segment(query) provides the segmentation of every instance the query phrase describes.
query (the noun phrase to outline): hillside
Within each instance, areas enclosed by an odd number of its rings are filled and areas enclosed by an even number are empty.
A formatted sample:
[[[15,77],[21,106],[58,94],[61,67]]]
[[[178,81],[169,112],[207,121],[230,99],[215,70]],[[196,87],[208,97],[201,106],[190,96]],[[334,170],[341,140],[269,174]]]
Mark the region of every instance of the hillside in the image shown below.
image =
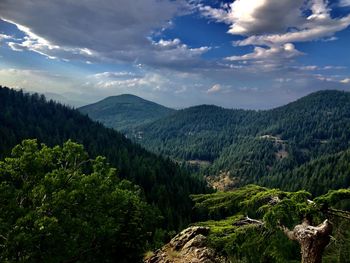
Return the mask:
[[[82,144],[92,158],[101,155],[106,156],[109,163],[116,168],[120,177],[128,179],[141,186],[143,192],[148,202],[157,207],[161,212],[164,218],[162,226],[169,230],[174,230],[186,225],[189,221],[192,204],[189,195],[193,193],[200,193],[207,190],[203,181],[189,175],[172,162],[149,152],[127,139],[120,133],[93,121],[77,111],[52,101],[47,102],[44,97],[37,94],[31,95],[0,86],[0,158],[8,156],[13,146],[28,138],[37,138],[39,142],[45,143],[49,146],[59,145],[69,139]]]
[[[337,189],[343,187],[350,187],[350,149],[345,151],[334,154],[325,155],[304,164],[284,173],[282,172],[272,174],[268,177],[265,177],[260,180],[261,184],[273,187],[277,186],[283,189],[294,191],[301,189],[311,189],[314,194],[318,195],[325,192],[330,188]]]
[[[335,154],[349,148],[350,130],[350,93],[338,91],[319,91],[289,104],[272,110],[262,111],[231,110],[218,107],[205,105],[193,107],[179,111],[168,117],[137,128],[143,134],[143,138],[137,140],[149,150],[180,160],[195,162],[208,161],[212,163],[201,171],[205,175],[218,175],[223,172],[227,173],[237,181],[239,185],[260,181],[260,178],[271,174],[284,173],[310,161],[328,154]],[[344,182],[343,187],[349,186]]]
[[[144,134],[144,138],[137,141],[153,151],[173,157],[188,160],[195,159],[211,161],[217,158],[224,147],[232,143],[235,135],[235,130],[244,129],[248,122],[257,117],[256,111],[231,110],[212,105],[201,105],[181,110],[170,116],[138,128]]]
[[[128,94],[123,95],[108,97],[96,103],[84,106],[77,109],[82,113],[86,114],[91,118],[102,123],[106,126],[124,132],[133,130],[136,126],[146,124],[167,116],[175,112],[175,110],[171,109],[150,101],[148,101],[136,96]]]

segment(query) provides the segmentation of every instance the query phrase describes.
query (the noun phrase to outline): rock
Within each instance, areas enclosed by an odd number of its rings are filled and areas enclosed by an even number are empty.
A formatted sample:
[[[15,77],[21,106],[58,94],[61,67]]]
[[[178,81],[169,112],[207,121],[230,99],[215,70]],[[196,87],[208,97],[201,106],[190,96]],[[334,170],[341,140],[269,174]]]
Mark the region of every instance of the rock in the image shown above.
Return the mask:
[[[194,227],[190,227],[184,230],[177,235],[171,240],[169,244],[176,250],[181,249],[184,245],[195,237],[200,234],[206,236],[207,236],[209,232],[209,228],[205,227],[195,226]]]
[[[149,258],[144,260],[145,263],[227,263],[229,262],[226,258],[219,254],[213,249],[206,246],[207,236],[209,233],[209,228],[205,227],[197,226],[187,228],[173,238],[170,242],[161,248],[154,252],[154,255]]]
[[[183,246],[183,250],[188,249],[194,247],[201,248],[199,247],[204,247],[206,244],[206,237],[204,235],[200,234],[197,235],[191,239]]]

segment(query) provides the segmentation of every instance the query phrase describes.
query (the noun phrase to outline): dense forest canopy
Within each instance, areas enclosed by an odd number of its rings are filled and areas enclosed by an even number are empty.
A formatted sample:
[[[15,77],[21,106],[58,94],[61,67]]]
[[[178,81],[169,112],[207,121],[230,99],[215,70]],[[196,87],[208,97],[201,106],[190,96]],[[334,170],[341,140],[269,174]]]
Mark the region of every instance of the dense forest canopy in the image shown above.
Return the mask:
[[[31,95],[0,86],[0,185],[1,189],[0,244],[1,260],[5,262],[97,262],[136,262],[140,262],[145,251],[161,245],[164,240],[191,223],[208,226],[210,230],[208,245],[229,257],[232,262],[319,262],[323,256],[324,262],[348,262],[350,238],[349,189],[328,191],[350,186],[350,156],[349,152],[350,122],[350,93],[331,91],[317,92],[288,105],[269,111],[230,110],[214,106],[203,105],[173,112],[162,119],[127,130],[127,134],[156,153],[151,153],[113,129],[107,128],[76,110],[46,99],[38,94]],[[208,186],[202,175],[211,177],[227,175],[235,181],[234,187],[244,186],[233,191],[214,193]],[[298,233],[311,230],[316,233],[303,240]],[[268,187],[256,186],[249,183],[257,183]],[[181,167],[170,159],[182,163]]]
[[[300,180],[296,182],[284,176],[286,172],[303,177],[302,166],[313,166],[324,161],[316,159],[323,158],[337,159],[349,148],[350,130],[350,92],[334,91],[316,92],[289,104],[275,109],[263,111],[232,110],[208,105],[202,105],[178,111],[172,115],[138,128],[138,132],[142,132],[142,138],[135,136],[135,140],[153,152],[168,156],[177,160],[193,163],[211,163],[201,169],[200,174],[208,176],[215,176],[225,173],[235,180],[237,186],[252,183],[262,183],[268,186],[279,187],[286,189],[298,189]],[[314,185],[311,180],[306,184],[307,190],[317,194],[324,193],[330,188],[341,187],[348,187],[350,178],[347,169],[343,168],[337,171],[328,169],[329,174],[322,184]],[[312,177],[309,173],[308,178]]]
[[[36,140],[25,140],[13,149],[11,156],[0,162],[0,262],[137,262],[141,261],[143,253],[155,237],[157,222],[161,217],[158,210],[146,203],[139,188],[129,181],[120,179],[117,175],[116,169],[109,166],[105,158],[100,156],[91,160],[81,145],[68,141],[62,146],[49,147],[43,144],[39,145]]]
[[[32,95],[0,86],[0,157],[3,158],[8,155],[13,147],[24,139],[35,138],[40,142],[52,146],[61,144],[67,140],[71,139],[83,145],[92,157],[100,155],[105,156],[110,164],[118,168],[118,175],[139,185],[144,193],[148,202],[158,208],[163,216],[162,227],[168,230],[177,230],[190,222],[190,215],[192,204],[189,194],[208,192],[206,183],[202,180],[189,174],[172,162],[157,155],[148,152],[138,145],[125,138],[122,134],[93,121],[76,110],[51,101],[46,101],[45,97],[37,94]]]

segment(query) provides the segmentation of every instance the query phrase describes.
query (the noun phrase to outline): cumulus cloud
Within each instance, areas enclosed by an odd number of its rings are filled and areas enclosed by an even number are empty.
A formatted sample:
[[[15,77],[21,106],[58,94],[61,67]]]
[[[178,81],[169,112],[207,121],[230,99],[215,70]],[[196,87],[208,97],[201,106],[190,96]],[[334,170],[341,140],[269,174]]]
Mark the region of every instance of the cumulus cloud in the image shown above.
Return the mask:
[[[348,84],[350,83],[350,78],[346,78],[339,81],[341,82],[339,83]]]
[[[333,34],[344,29],[350,25],[350,15],[340,18],[332,18],[330,14],[330,9],[326,0],[267,0],[237,0],[219,9],[208,6],[199,5],[199,9],[204,16],[211,18],[219,22],[223,22],[229,25],[228,33],[236,35],[248,36],[246,39],[236,42],[236,45],[265,45],[269,46],[294,42],[309,41],[328,37],[332,37]]]
[[[318,16],[317,17],[313,17],[306,23],[304,25],[303,29],[294,32],[290,32],[277,34],[253,35],[243,40],[237,41],[234,43],[239,46],[254,45],[268,45],[282,44],[290,42],[305,42],[320,39],[326,37],[331,37],[335,33],[342,30],[346,29],[350,24],[350,15],[339,19],[332,19],[328,17]]]
[[[198,59],[201,55],[207,52],[212,48],[205,46],[196,48],[192,48],[182,43],[180,39],[166,40],[162,39],[157,42],[152,40],[152,44],[154,49],[150,50],[146,53],[142,54],[140,58],[143,61],[147,64],[151,64],[161,66],[169,66],[182,67],[182,69],[188,69],[193,67],[200,66],[204,62]]]
[[[285,70],[297,71],[301,71],[305,70],[309,71],[325,69],[336,69],[335,67],[329,66],[324,68],[313,66],[295,66],[295,58],[305,54],[301,51],[297,50],[294,43],[318,40],[327,41],[336,40],[335,33],[345,29],[350,25],[350,15],[346,15],[341,17],[336,17],[332,14],[330,5],[327,0],[236,0],[215,8],[201,3],[197,5],[199,12],[204,16],[217,22],[221,22],[228,25],[228,29],[227,33],[244,37],[233,42],[233,46],[254,46],[253,52],[241,55],[229,56],[225,58],[230,68],[239,71],[245,71],[253,73],[257,73],[260,71],[269,72]],[[341,4],[343,7],[348,0],[343,0]]]
[[[206,16],[214,19],[218,21],[226,23],[230,25],[229,33],[239,35],[250,35],[257,34],[274,33],[284,31],[290,27],[300,23],[300,12],[299,8],[303,4],[304,0],[271,0],[267,1],[261,0],[237,0],[232,3],[220,9],[213,8],[209,6],[200,5],[199,8],[202,13]]]
[[[302,55],[303,53],[295,49],[294,45],[290,43],[287,43],[282,46],[277,46],[269,48],[257,47],[254,48],[254,52],[240,56],[231,56],[226,58],[226,59],[231,61],[252,60],[272,60],[289,59]]]
[[[154,45],[162,47],[171,47],[171,48],[180,46],[181,42],[181,40],[177,38],[176,38],[172,40],[165,40],[161,39],[157,42],[153,42],[154,44]]]

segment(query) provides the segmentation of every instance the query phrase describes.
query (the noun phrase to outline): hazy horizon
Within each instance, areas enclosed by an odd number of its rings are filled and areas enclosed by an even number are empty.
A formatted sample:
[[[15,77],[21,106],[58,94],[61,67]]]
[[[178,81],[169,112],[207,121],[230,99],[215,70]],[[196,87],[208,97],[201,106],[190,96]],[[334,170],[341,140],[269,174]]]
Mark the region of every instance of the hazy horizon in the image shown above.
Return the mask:
[[[314,93],[318,91],[308,93],[306,95],[296,99],[280,105],[273,106],[269,108],[245,108],[227,107],[216,104],[210,103],[195,104],[182,107],[173,107],[154,100],[149,99],[136,95],[129,93],[123,93],[121,94],[108,96],[98,100],[87,103],[82,103],[77,101],[71,100],[68,98],[58,94],[54,93],[42,93],[34,91],[30,91],[23,89],[21,89],[25,92],[30,93],[36,93],[45,95],[46,99],[49,100],[53,100],[60,103],[77,108],[94,104],[104,100],[105,99],[112,97],[116,97],[125,95],[129,95],[137,97],[147,101],[155,103],[165,107],[177,110],[180,110],[193,107],[205,105],[210,106],[214,106],[221,107],[225,109],[236,109],[241,110],[239,109],[248,110],[257,110],[255,111],[264,110],[269,110],[284,106],[290,103],[292,103],[304,97]],[[341,91],[348,92],[350,91],[333,89],[335,91]],[[328,89],[328,91],[332,91],[332,89]],[[327,90],[322,90],[325,91]]]

